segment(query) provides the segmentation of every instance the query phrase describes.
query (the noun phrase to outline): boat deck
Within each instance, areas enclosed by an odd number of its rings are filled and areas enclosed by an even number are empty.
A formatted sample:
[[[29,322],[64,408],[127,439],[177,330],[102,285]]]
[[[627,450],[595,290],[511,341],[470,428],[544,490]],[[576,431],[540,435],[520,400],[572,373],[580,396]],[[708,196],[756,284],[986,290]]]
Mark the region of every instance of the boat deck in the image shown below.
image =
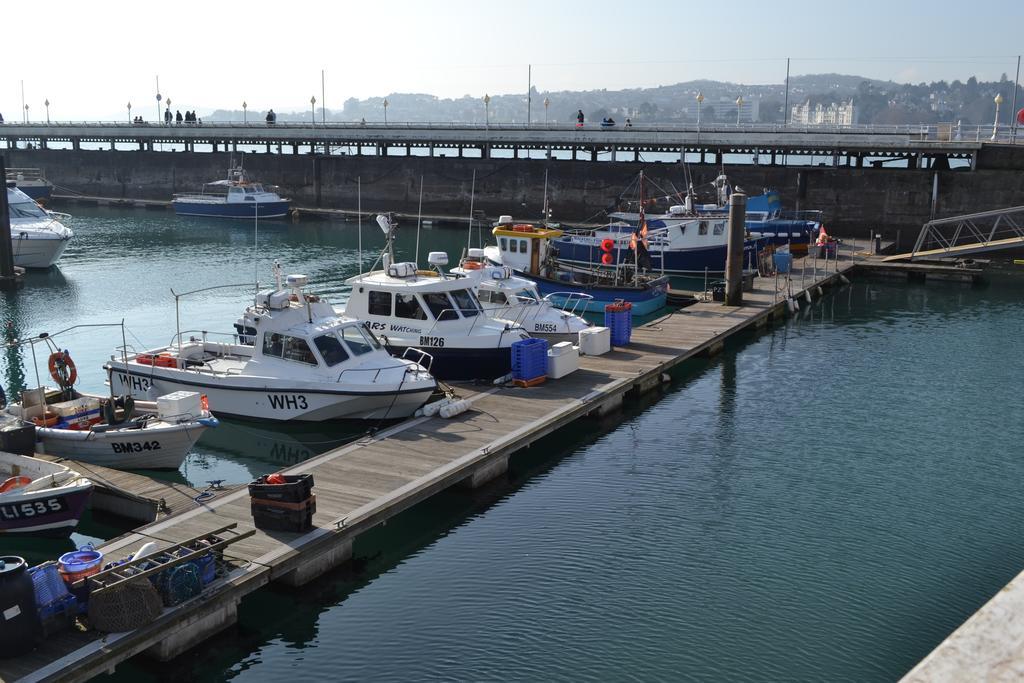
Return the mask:
[[[258,531],[226,549],[234,568],[197,598],[165,611],[155,622],[134,631],[114,634],[70,633],[48,640],[30,654],[0,663],[0,679],[84,681],[143,651],[160,660],[172,658],[235,621],[239,599],[273,580],[297,587],[349,559],[355,537],[457,483],[477,487],[507,472],[510,455],[579,418],[606,415],[641,393],[657,388],[666,380],[664,374],[695,355],[717,353],[731,335],[748,328],[759,328],[786,316],[787,300],[772,279],[761,278],[739,307],[728,307],[716,302],[700,302],[633,329],[631,344],[604,355],[582,357],[579,371],[532,388],[459,385],[457,393],[471,404],[468,411],[451,419],[415,417],[381,432],[323,454],[288,469],[286,473],[312,473],[317,506],[310,532],[294,533]],[[247,489],[219,495],[207,502],[106,543],[100,548],[108,558],[117,559],[153,539],[164,547],[236,522],[240,531],[254,529]],[[786,293],[819,297],[823,288],[840,282],[853,264],[848,260],[802,269]]]

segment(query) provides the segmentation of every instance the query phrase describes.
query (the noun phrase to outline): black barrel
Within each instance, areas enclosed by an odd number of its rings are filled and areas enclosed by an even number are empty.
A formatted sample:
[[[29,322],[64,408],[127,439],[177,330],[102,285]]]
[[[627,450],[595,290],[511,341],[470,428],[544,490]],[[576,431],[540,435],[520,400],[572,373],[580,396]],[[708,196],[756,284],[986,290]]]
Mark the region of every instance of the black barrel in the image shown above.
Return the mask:
[[[8,658],[23,655],[34,647],[40,628],[39,616],[36,609],[33,582],[27,570],[27,564],[23,558],[14,556],[0,556],[0,658]]]

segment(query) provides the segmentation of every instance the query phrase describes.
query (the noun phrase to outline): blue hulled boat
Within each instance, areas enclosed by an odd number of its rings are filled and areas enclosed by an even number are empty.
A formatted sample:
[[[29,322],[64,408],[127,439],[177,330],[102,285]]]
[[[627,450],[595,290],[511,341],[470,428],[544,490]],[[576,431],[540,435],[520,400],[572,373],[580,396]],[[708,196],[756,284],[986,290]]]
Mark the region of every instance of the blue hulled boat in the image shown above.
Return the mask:
[[[593,298],[585,300],[587,312],[602,313],[606,305],[621,301],[631,302],[634,316],[647,315],[665,307],[670,278],[665,275],[650,275],[639,271],[635,264],[621,263],[603,267],[583,267],[563,261],[554,247],[555,241],[564,235],[560,229],[548,226],[513,222],[510,216],[502,216],[492,231],[497,240],[497,245],[485,247],[486,258],[493,264],[510,266],[515,273],[535,282],[541,295],[547,297],[553,304],[580,312],[580,293]]]
[[[171,203],[177,215],[234,218],[274,218],[286,216],[289,212],[290,200],[282,198],[277,194],[264,188],[261,184],[250,182],[240,167],[229,170],[228,178],[204,184],[202,192],[175,195]]]

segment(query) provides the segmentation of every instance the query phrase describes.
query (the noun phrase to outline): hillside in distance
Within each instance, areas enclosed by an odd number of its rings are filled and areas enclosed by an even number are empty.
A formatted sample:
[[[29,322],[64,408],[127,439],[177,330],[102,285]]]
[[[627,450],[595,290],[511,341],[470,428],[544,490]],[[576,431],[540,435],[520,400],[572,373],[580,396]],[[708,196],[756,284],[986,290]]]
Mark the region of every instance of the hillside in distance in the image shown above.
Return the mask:
[[[748,85],[708,80],[698,80],[656,87],[616,90],[561,91],[532,91],[529,106],[530,122],[573,122],[579,109],[593,122],[609,116],[621,121],[628,117],[636,124],[695,124],[698,112],[697,94],[704,96],[700,109],[701,122],[735,123],[737,96],[747,103],[757,102],[753,120],[760,123],[783,123],[787,101],[786,84]],[[1004,99],[999,121],[1008,124],[1013,118],[1014,84],[1004,73],[1000,81],[980,82],[973,76],[964,83],[958,80],[914,84],[875,80],[845,74],[815,74],[790,77],[788,107],[805,102],[825,105],[853,100],[859,124],[901,124],[961,122],[965,125],[993,123],[995,112],[994,98],[998,92]],[[346,100],[342,111],[327,109],[327,121],[352,122],[446,122],[483,123],[488,114],[492,123],[525,123],[529,114],[526,92],[492,96],[486,106],[480,97],[441,98],[424,93],[392,93],[385,96]],[[242,121],[243,111],[216,110],[205,119]],[[309,121],[312,114],[308,112],[278,112],[278,121]],[[249,120],[261,120],[263,113],[248,112]],[[317,108],[315,118],[320,121],[325,112]]]

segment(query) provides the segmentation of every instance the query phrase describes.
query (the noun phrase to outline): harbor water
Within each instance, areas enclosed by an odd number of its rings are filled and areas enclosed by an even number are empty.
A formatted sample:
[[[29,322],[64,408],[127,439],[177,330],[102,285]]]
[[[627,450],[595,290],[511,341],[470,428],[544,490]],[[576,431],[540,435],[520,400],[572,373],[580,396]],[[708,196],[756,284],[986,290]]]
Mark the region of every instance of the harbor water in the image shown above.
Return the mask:
[[[478,491],[453,490],[426,502],[357,540],[353,562],[298,591],[271,587],[247,597],[239,607],[239,623],[174,662],[158,665],[139,658],[118,667],[114,680],[279,680],[301,676],[319,680],[700,680],[889,681],[899,678],[1024,567],[1021,444],[1024,438],[1019,399],[1024,367],[1015,350],[1024,331],[1024,280],[997,272],[987,286],[856,279],[775,328],[734,338],[717,357],[684,363],[666,388],[610,418],[577,422],[514,457],[508,478]],[[166,344],[175,330],[171,293],[254,280],[254,266],[265,284],[276,257],[288,272],[305,272],[321,294],[344,299],[343,279],[359,271],[356,226],[326,222],[261,224],[255,253],[252,225],[177,219],[167,213],[76,209],[76,238],[56,271],[30,275],[23,291],[4,295],[0,309],[10,339],[87,322],[125,322],[131,346]],[[229,421],[206,434],[176,477],[201,487],[211,478],[239,484],[354,437],[353,428],[328,425],[283,428]],[[229,330],[252,293],[251,284],[183,299],[183,329]],[[74,355],[85,389],[103,389],[101,363],[121,341],[116,327],[75,332],[60,343]],[[88,517],[70,542],[0,539],[2,554],[25,554],[38,562],[82,540],[116,536],[118,521]],[[2,364],[5,389],[35,380],[31,353],[8,348]],[[423,230],[421,251],[443,249],[454,259],[467,240],[464,229]],[[364,255],[370,262],[384,240],[375,225],[363,224]],[[415,222],[403,225],[397,248],[409,256],[415,241]]]

